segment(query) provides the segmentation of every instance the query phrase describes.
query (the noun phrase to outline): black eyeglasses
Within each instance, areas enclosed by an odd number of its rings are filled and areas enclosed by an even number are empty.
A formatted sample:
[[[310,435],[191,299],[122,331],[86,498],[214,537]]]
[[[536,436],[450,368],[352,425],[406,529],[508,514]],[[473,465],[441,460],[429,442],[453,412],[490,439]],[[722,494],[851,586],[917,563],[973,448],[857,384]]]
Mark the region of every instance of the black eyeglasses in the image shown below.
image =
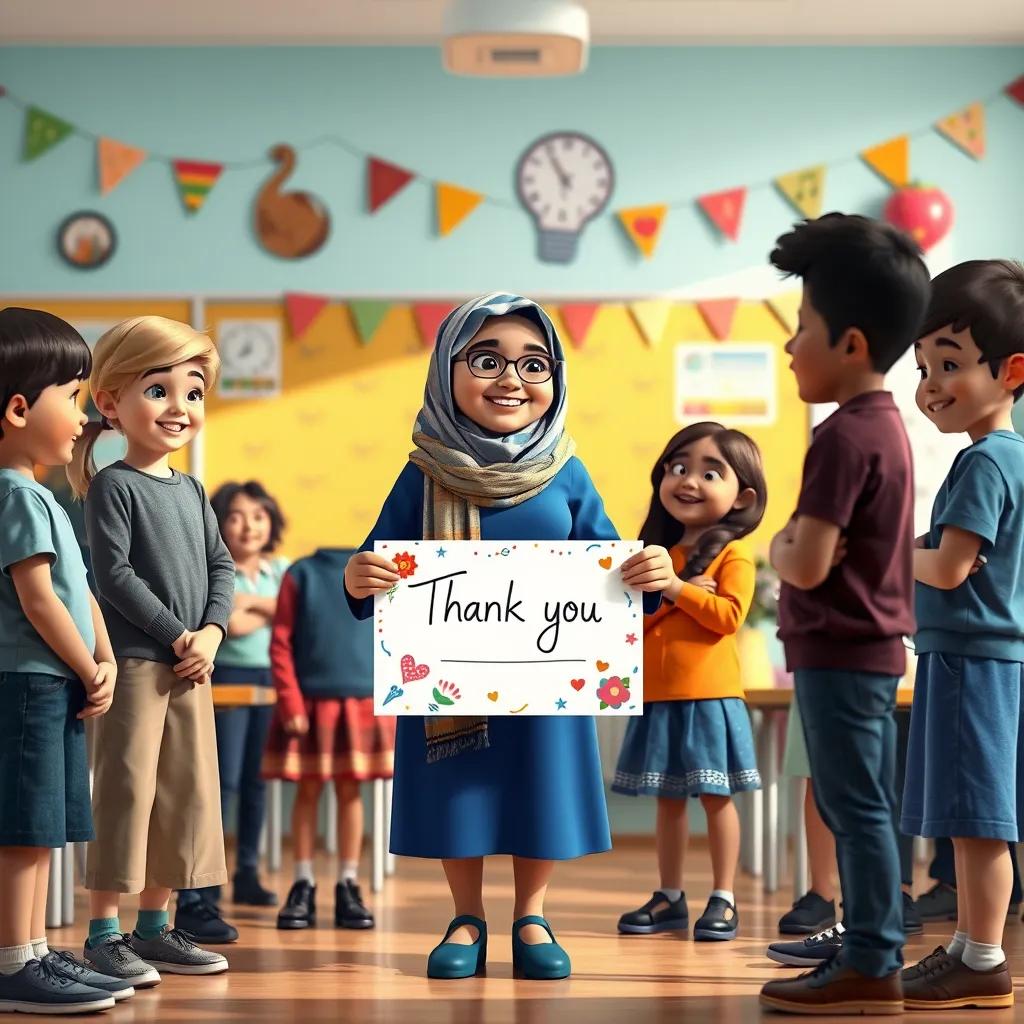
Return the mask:
[[[497,379],[503,376],[509,363],[514,366],[517,374],[524,383],[538,384],[548,381],[553,375],[555,363],[564,362],[543,354],[528,354],[511,361],[499,353],[487,350],[478,350],[465,357],[456,357],[452,362],[466,362],[469,370],[474,376],[484,379]]]

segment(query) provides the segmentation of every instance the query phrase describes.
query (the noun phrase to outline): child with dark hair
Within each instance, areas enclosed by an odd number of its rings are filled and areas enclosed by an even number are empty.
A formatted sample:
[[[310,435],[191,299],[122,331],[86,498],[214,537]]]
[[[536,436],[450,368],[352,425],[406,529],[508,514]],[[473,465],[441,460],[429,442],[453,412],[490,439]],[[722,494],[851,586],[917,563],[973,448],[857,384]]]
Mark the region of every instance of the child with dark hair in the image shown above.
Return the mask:
[[[220,486],[210,500],[221,534],[235,565],[235,593],[226,637],[218,652],[211,683],[272,688],[270,667],[270,633],[281,582],[288,564],[286,559],[270,557],[280,543],[286,522],[275,499],[255,480],[242,483],[231,481]],[[259,843],[264,819],[266,785],[261,774],[261,763],[274,711],[271,702],[219,709],[215,716],[222,815],[226,822],[230,803],[237,802],[237,857],[233,883],[233,903],[273,907],[277,895],[263,888],[258,877]],[[238,931],[220,917],[220,886],[179,892],[175,925],[198,940],[215,943],[235,941]]]
[[[692,935],[696,941],[722,941],[736,937],[739,920],[733,888],[739,856],[740,824],[731,794],[759,788],[760,781],[741,679],[735,635],[744,622],[755,592],[755,564],[751,551],[740,541],[762,522],[767,496],[760,452],[749,436],[710,421],[688,426],[671,439],[650,473],[653,492],[649,513],[639,535],[646,545],[656,545],[667,565],[661,607],[644,621],[644,716],[629,719],[612,789],[623,794],[658,797],[656,839],[660,886],[645,905],[620,917],[618,930],[629,935],[688,929],[689,917],[682,881],[688,836],[687,798],[698,797],[707,815],[713,873],[713,891]]]
[[[0,1012],[73,1013],[106,1009],[135,992],[130,984],[90,970],[69,954],[48,951],[45,918],[51,849],[94,838],[83,720],[104,714],[111,704],[116,676],[114,657],[101,613],[89,590],[84,562],[69,518],[48,489],[35,482],[35,467],[67,466],[87,418],[77,401],[91,370],[91,353],[79,333],[61,319],[43,311],[10,307],[0,311]]]
[[[1013,1006],[1013,988],[1001,942],[1014,877],[1007,844],[1020,841],[1024,819],[1024,735],[1021,731],[1024,632],[1024,439],[1013,431],[1012,404],[1024,390],[1024,266],[1007,260],[976,260],[957,265],[934,278],[929,308],[914,349],[921,376],[916,404],[941,433],[966,433],[972,443],[958,454],[934,501],[929,533],[919,538],[913,555],[918,629],[914,640],[919,660],[912,717],[902,824],[908,834],[952,838],[957,880],[957,927],[952,941],[903,973],[906,1006],[917,1009]]]
[[[788,667],[793,672],[818,807],[836,842],[846,932],[841,952],[798,980],[768,983],[762,990],[761,1004],[792,1013],[845,1012],[899,1013],[903,1007],[900,970],[903,940],[899,858],[893,822],[896,737],[894,713],[897,684],[905,669],[904,635],[913,631],[913,477],[910,447],[896,403],[884,386],[884,375],[917,337],[928,300],[928,273],[913,242],[891,227],[862,217],[833,214],[803,223],[779,239],[770,259],[777,268],[804,281],[797,332],[786,345],[801,399],[809,403],[838,402],[839,408],[815,430],[804,464],[801,491],[793,518],[771,543],[770,558],[782,582],[778,619]]]

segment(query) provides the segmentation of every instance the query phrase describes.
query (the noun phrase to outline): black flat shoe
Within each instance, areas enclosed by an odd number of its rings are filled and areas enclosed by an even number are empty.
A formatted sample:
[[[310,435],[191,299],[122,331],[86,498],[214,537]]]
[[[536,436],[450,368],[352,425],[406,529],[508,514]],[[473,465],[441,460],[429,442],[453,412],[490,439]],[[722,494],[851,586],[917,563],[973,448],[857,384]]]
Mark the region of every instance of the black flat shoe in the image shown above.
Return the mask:
[[[243,869],[236,872],[233,879],[233,903],[254,906],[275,906],[278,900],[276,893],[263,888],[259,881],[257,873],[254,869]]]
[[[695,924],[693,937],[695,941],[726,941],[734,939],[737,935],[739,918],[736,908],[721,897],[711,896],[702,917]]]
[[[681,894],[680,899],[671,903],[661,891],[654,891],[651,899],[640,908],[622,915],[618,923],[618,931],[623,934],[650,934],[670,930],[686,931],[690,927],[685,893]],[[661,909],[653,910],[660,905]]]
[[[225,921],[216,905],[202,898],[178,905],[175,915],[174,927],[187,935],[189,939],[198,944],[224,944],[236,942],[238,938],[238,930]]]
[[[314,926],[316,922],[316,910],[315,901],[316,887],[305,880],[299,880],[293,884],[287,896],[285,904],[279,912],[277,919],[277,928],[283,930],[296,930]]]
[[[345,881],[337,883],[335,893],[335,926],[353,929],[366,929],[373,928],[375,923],[372,913],[367,909],[363,903],[359,886],[353,881]]]

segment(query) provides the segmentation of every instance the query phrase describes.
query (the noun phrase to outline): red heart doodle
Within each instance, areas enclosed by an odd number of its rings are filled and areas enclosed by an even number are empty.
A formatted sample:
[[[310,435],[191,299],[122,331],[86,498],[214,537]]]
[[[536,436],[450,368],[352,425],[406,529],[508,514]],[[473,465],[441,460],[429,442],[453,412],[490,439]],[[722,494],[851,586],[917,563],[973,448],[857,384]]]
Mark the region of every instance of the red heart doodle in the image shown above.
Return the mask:
[[[643,237],[651,237],[658,231],[658,222],[655,218],[647,217],[642,218],[637,218],[633,223],[634,232]]]
[[[406,653],[401,660],[401,669],[403,682],[407,684],[425,678],[430,672],[429,667],[425,664],[421,664],[417,665],[412,655]]]
[[[585,683],[585,679],[573,679],[570,684],[575,691],[579,692],[584,687]]]

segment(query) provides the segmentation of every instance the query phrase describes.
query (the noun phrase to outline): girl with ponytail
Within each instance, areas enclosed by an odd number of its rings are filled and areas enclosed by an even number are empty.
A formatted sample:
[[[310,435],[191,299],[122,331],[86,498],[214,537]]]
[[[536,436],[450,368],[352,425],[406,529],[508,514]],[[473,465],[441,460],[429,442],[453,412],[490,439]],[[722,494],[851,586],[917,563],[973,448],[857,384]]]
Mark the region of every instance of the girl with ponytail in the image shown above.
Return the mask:
[[[652,504],[640,534],[644,542],[644,580],[662,591],[662,607],[644,620],[644,716],[630,717],[612,789],[628,795],[652,795],[658,798],[656,837],[661,884],[645,905],[620,917],[619,932],[632,934],[689,929],[689,918],[682,878],[688,834],[687,797],[698,796],[707,814],[715,889],[694,929],[694,940],[728,940],[737,936],[738,916],[732,887],[739,856],[739,819],[730,794],[760,788],[735,639],[752,603],[755,585],[755,564],[750,550],[740,541],[760,524],[766,505],[766,487],[759,449],[748,436],[713,422],[700,422],[683,429],[672,438],[652,470]]]

